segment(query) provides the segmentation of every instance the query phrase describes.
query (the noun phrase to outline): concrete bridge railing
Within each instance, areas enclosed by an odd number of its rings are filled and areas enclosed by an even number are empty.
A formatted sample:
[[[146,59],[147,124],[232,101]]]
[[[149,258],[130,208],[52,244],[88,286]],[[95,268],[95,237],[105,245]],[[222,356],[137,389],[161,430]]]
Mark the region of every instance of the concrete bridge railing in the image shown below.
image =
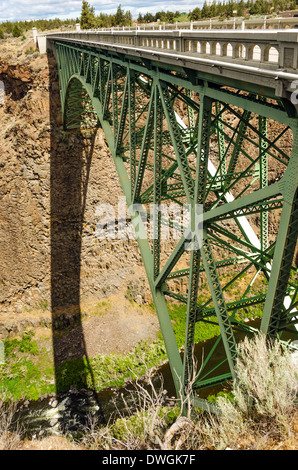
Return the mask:
[[[179,55],[195,56],[212,59],[219,61],[235,62],[241,64],[247,64],[258,67],[276,70],[291,71],[296,70],[298,66],[298,30],[294,29],[286,31],[268,30],[231,30],[227,31],[211,30],[164,30],[96,31],[59,32],[36,37],[41,51],[46,52],[46,39],[50,41],[51,37],[96,42],[104,44],[115,44],[123,46],[132,46],[136,48],[152,49],[156,51],[173,52]]]

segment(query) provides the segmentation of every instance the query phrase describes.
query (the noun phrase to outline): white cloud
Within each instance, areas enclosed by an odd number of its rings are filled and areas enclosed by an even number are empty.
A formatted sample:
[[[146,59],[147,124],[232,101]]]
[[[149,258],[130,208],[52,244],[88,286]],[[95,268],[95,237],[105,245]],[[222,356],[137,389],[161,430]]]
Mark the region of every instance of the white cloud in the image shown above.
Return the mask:
[[[60,18],[63,19],[80,17],[82,0],[64,0],[62,3],[61,0],[12,0],[9,2],[0,0],[0,22],[7,21],[38,19]],[[148,12],[154,13],[158,11],[188,11],[198,6],[202,6],[203,0],[196,1],[194,0],[173,0],[169,3],[166,3],[162,0],[151,0],[150,3],[143,0],[93,0],[89,0],[90,5],[94,6],[97,15],[101,12],[108,13],[115,13],[119,3],[125,11],[130,10],[135,17],[139,12],[143,13]]]

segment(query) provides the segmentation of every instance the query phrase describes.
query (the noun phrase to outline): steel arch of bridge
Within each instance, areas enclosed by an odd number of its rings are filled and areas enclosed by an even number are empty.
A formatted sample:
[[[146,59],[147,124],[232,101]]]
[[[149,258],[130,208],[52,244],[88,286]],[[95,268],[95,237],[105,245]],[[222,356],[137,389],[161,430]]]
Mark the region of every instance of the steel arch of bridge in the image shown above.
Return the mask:
[[[259,330],[271,337],[280,336],[286,331],[295,331],[297,320],[297,270],[293,264],[297,237],[298,125],[296,114],[290,103],[275,96],[274,91],[243,83],[237,84],[194,71],[108,51],[103,48],[56,39],[55,46],[58,65],[64,129],[101,125],[115,164],[128,207],[138,204],[131,214],[134,227],[144,227],[143,211],[146,215],[150,203],[174,202],[179,205],[188,204],[192,209],[191,223],[193,223],[196,204],[203,206],[203,240],[199,249],[190,250],[185,232],[165,258],[162,247],[161,232],[163,222],[160,210],[154,214],[154,239],[139,238],[138,242],[165,344],[177,393],[186,393],[190,386],[197,405],[204,408],[207,402],[197,397],[197,391],[233,378],[236,356],[236,330],[248,335],[257,331],[242,320],[238,313],[255,305],[264,310]],[[202,363],[200,370],[193,378],[193,348],[197,322],[219,325],[220,336]],[[166,303],[168,297],[185,304],[185,334],[184,353],[180,354]],[[172,288],[174,280],[187,279],[188,287],[185,295]],[[236,287],[243,278],[246,283],[236,299],[229,299],[229,289]],[[220,342],[224,345],[224,356],[214,365],[213,357]],[[271,232],[272,220],[280,218],[279,227],[275,238]],[[202,284],[209,286],[209,298],[201,299]],[[277,176],[272,179],[271,162],[278,166]],[[255,289],[255,280],[262,275],[263,282],[259,290]],[[222,277],[222,268],[228,269],[228,279]],[[179,264],[184,256],[187,260],[182,270]],[[219,372],[224,362],[227,366],[227,372]],[[255,222],[257,234],[250,228]],[[287,152],[287,142],[292,150]],[[268,128],[273,121],[276,126]]]

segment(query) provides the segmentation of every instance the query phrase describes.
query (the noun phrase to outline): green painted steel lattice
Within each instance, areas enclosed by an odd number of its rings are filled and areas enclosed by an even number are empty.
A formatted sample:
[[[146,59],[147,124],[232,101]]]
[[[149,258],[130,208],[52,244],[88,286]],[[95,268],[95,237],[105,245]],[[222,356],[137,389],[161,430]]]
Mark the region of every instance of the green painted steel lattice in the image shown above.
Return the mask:
[[[287,113],[290,106],[275,96],[272,90],[239,82],[238,89],[229,87],[225,80],[190,70],[111,52],[103,48],[55,39],[64,127],[68,129],[100,125],[104,131],[128,205],[141,204],[145,213],[149,214],[150,204],[155,203],[153,239],[137,239],[166,347],[173,378],[178,395],[192,387],[196,404],[204,408],[208,405],[200,397],[199,390],[233,379],[238,335],[254,334],[259,328],[248,326],[243,320],[249,310],[256,308],[263,313],[259,329],[269,336],[283,335],[287,332],[295,333],[297,320],[297,269],[293,260],[297,241],[298,119]],[[171,230],[178,229],[179,239],[169,240],[167,250],[161,234],[165,222],[160,211],[155,208],[164,203],[184,207],[187,203],[192,211],[192,224],[196,204],[202,205],[203,239],[200,249],[189,250],[191,241],[183,230],[183,221],[170,221]],[[193,378],[193,352],[196,324],[219,325],[220,335],[201,362],[201,368]],[[184,352],[181,357],[166,304],[171,298],[185,305],[185,335]],[[142,225],[140,209],[132,212],[133,224]],[[218,356],[220,345],[223,352]]]

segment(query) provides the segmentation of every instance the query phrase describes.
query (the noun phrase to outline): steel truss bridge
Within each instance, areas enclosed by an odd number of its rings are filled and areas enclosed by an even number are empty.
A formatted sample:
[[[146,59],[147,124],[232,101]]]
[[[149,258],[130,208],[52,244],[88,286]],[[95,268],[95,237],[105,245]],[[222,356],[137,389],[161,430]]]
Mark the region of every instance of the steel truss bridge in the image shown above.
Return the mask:
[[[138,242],[165,344],[174,382],[179,397],[190,391],[197,406],[204,408],[210,406],[200,396],[200,390],[234,379],[237,354],[237,335],[253,335],[259,330],[269,337],[282,337],[296,332],[298,297],[296,248],[298,224],[298,123],[296,102],[298,46],[298,31],[157,31],[77,32],[46,35],[47,47],[52,49],[57,58],[64,130],[102,126],[135,227],[145,229],[145,220],[153,203],[153,237],[139,237]],[[195,371],[193,351],[197,324],[217,325],[220,334]],[[178,347],[166,302],[172,299],[184,305],[185,342],[181,352]],[[159,208],[163,204],[191,207],[190,225],[186,228],[183,221],[170,218],[166,223]],[[182,229],[178,239],[165,242],[161,236],[164,223]],[[249,325],[243,318],[256,310],[263,311],[259,327]],[[199,219],[203,239],[196,239],[197,207],[202,209]],[[259,57],[254,56],[255,48],[259,48]],[[270,48],[274,48],[275,54],[270,56]]]

